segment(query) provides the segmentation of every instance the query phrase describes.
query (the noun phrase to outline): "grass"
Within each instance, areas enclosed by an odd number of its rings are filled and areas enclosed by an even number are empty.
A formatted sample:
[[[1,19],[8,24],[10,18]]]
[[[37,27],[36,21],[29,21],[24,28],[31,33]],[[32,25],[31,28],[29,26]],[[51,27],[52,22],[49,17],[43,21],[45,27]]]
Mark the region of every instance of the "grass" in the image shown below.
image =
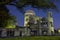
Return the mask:
[[[20,37],[8,38],[0,38],[0,40],[60,40],[60,36],[34,36],[32,37]]]

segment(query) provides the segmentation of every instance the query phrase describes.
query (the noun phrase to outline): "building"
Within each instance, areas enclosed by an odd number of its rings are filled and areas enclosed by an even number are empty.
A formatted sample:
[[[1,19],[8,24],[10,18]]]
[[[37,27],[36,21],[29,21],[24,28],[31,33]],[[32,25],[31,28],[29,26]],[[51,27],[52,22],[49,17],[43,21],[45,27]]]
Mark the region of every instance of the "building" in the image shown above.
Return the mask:
[[[24,21],[24,26],[29,28],[30,32],[29,34],[32,35],[50,35],[54,34],[54,29],[53,22],[52,13],[50,12],[49,11],[47,17],[42,18],[44,17],[40,17],[36,16],[34,11],[30,10],[29,10],[25,13],[24,18],[25,16]]]
[[[0,28],[0,37],[20,37],[25,36],[25,27],[17,26],[15,27],[17,28]]]
[[[35,16],[35,15],[34,11],[30,10],[26,11],[26,12],[24,16],[24,26],[27,26],[25,27],[30,26],[28,24],[31,18],[33,19],[32,15],[33,16]]]
[[[40,17],[36,16],[34,11],[30,10],[26,11],[26,12],[24,16],[24,27],[18,26],[14,25],[16,24],[12,24],[13,22],[13,20],[8,20],[7,24],[8,22],[8,26],[5,28],[0,28],[0,37],[8,37],[21,36],[19,37],[24,36],[35,36],[48,35],[54,35],[54,29],[53,22],[52,13],[50,12],[47,13],[47,17]],[[60,33],[60,30],[59,31]]]

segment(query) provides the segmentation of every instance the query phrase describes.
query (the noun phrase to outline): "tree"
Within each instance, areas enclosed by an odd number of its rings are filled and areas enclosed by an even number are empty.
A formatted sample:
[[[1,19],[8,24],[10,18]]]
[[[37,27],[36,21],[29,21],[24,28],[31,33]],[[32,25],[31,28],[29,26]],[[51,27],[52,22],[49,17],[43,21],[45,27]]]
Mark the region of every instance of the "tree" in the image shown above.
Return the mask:
[[[0,5],[5,5],[10,3],[14,1],[15,0],[0,0]]]
[[[2,0],[4,1],[1,0],[0,3],[0,5],[11,5],[16,6],[21,12],[25,12],[23,11],[23,7],[25,7],[29,5],[30,5],[34,8],[41,9],[51,9],[49,8],[53,9],[56,9],[56,5],[54,3],[55,0],[54,1],[50,0],[17,0],[19,1],[13,0]]]
[[[14,17],[9,14],[9,10],[3,5],[1,5],[0,8],[0,27],[4,28],[9,24],[10,26],[10,23],[13,23],[11,24],[15,23],[15,17]],[[11,22],[8,23],[8,21],[9,21],[12,20],[13,22],[14,23]]]
[[[10,4],[16,6],[21,12],[25,12],[23,11],[23,7],[27,7],[26,6],[30,5],[34,8],[41,9],[51,9],[49,8],[54,9],[58,10],[57,9],[56,6],[52,0],[19,0],[18,2],[14,2],[17,4]]]
[[[1,21],[0,26],[1,24],[5,23],[5,20],[6,20],[11,17],[11,16],[8,15],[11,15],[9,14],[9,10],[6,7],[5,5],[13,5],[13,6],[16,6],[21,12],[25,12],[23,11],[24,10],[23,7],[26,7],[26,6],[31,5],[33,8],[37,8],[37,9],[48,9],[51,8],[51,9],[56,9],[56,6],[52,0],[18,0],[18,1],[17,0],[0,0],[0,19],[2,17],[2,19],[0,21]],[[1,11],[1,8],[3,11]],[[3,12],[4,12],[4,13]],[[9,17],[8,17],[9,16]]]

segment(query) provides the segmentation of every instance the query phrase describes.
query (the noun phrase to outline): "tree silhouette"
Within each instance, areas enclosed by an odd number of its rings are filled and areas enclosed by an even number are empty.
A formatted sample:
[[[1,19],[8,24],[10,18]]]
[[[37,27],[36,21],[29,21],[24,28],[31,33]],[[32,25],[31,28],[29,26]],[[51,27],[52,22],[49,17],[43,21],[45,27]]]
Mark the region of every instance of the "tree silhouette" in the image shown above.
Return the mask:
[[[41,9],[51,9],[49,8],[54,9],[56,9],[56,6],[52,0],[17,0],[19,1],[15,0],[0,0],[0,20],[1,18],[0,22],[0,26],[1,26],[3,25],[1,24],[6,25],[2,23],[6,23],[4,22],[11,17],[9,13],[9,11],[6,7],[5,5],[11,5],[16,6],[23,14],[24,12],[23,6],[24,7],[25,7],[29,5],[30,5],[34,8]]]
[[[55,4],[54,3],[55,0],[54,1],[50,0],[17,0],[19,1],[15,0],[0,0],[0,6],[3,5],[11,5],[15,6],[22,12],[24,12],[23,9],[24,11],[23,7],[25,7],[29,5],[30,5],[34,8],[41,9],[51,9],[49,8],[53,9],[57,9]]]
[[[9,20],[13,20],[14,24],[15,22],[15,17],[10,15],[9,12],[9,10],[3,5],[1,5],[0,8],[0,27],[5,28],[5,26],[7,26]],[[10,21],[10,23],[11,23],[11,22]]]

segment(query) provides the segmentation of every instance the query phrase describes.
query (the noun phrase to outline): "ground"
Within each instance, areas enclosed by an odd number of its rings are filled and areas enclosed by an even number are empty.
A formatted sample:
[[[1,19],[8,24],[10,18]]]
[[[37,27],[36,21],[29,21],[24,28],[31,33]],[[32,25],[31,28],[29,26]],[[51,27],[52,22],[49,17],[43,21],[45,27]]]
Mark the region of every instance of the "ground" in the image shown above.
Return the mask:
[[[33,36],[31,37],[19,37],[7,38],[0,38],[0,40],[60,40],[60,36]]]

